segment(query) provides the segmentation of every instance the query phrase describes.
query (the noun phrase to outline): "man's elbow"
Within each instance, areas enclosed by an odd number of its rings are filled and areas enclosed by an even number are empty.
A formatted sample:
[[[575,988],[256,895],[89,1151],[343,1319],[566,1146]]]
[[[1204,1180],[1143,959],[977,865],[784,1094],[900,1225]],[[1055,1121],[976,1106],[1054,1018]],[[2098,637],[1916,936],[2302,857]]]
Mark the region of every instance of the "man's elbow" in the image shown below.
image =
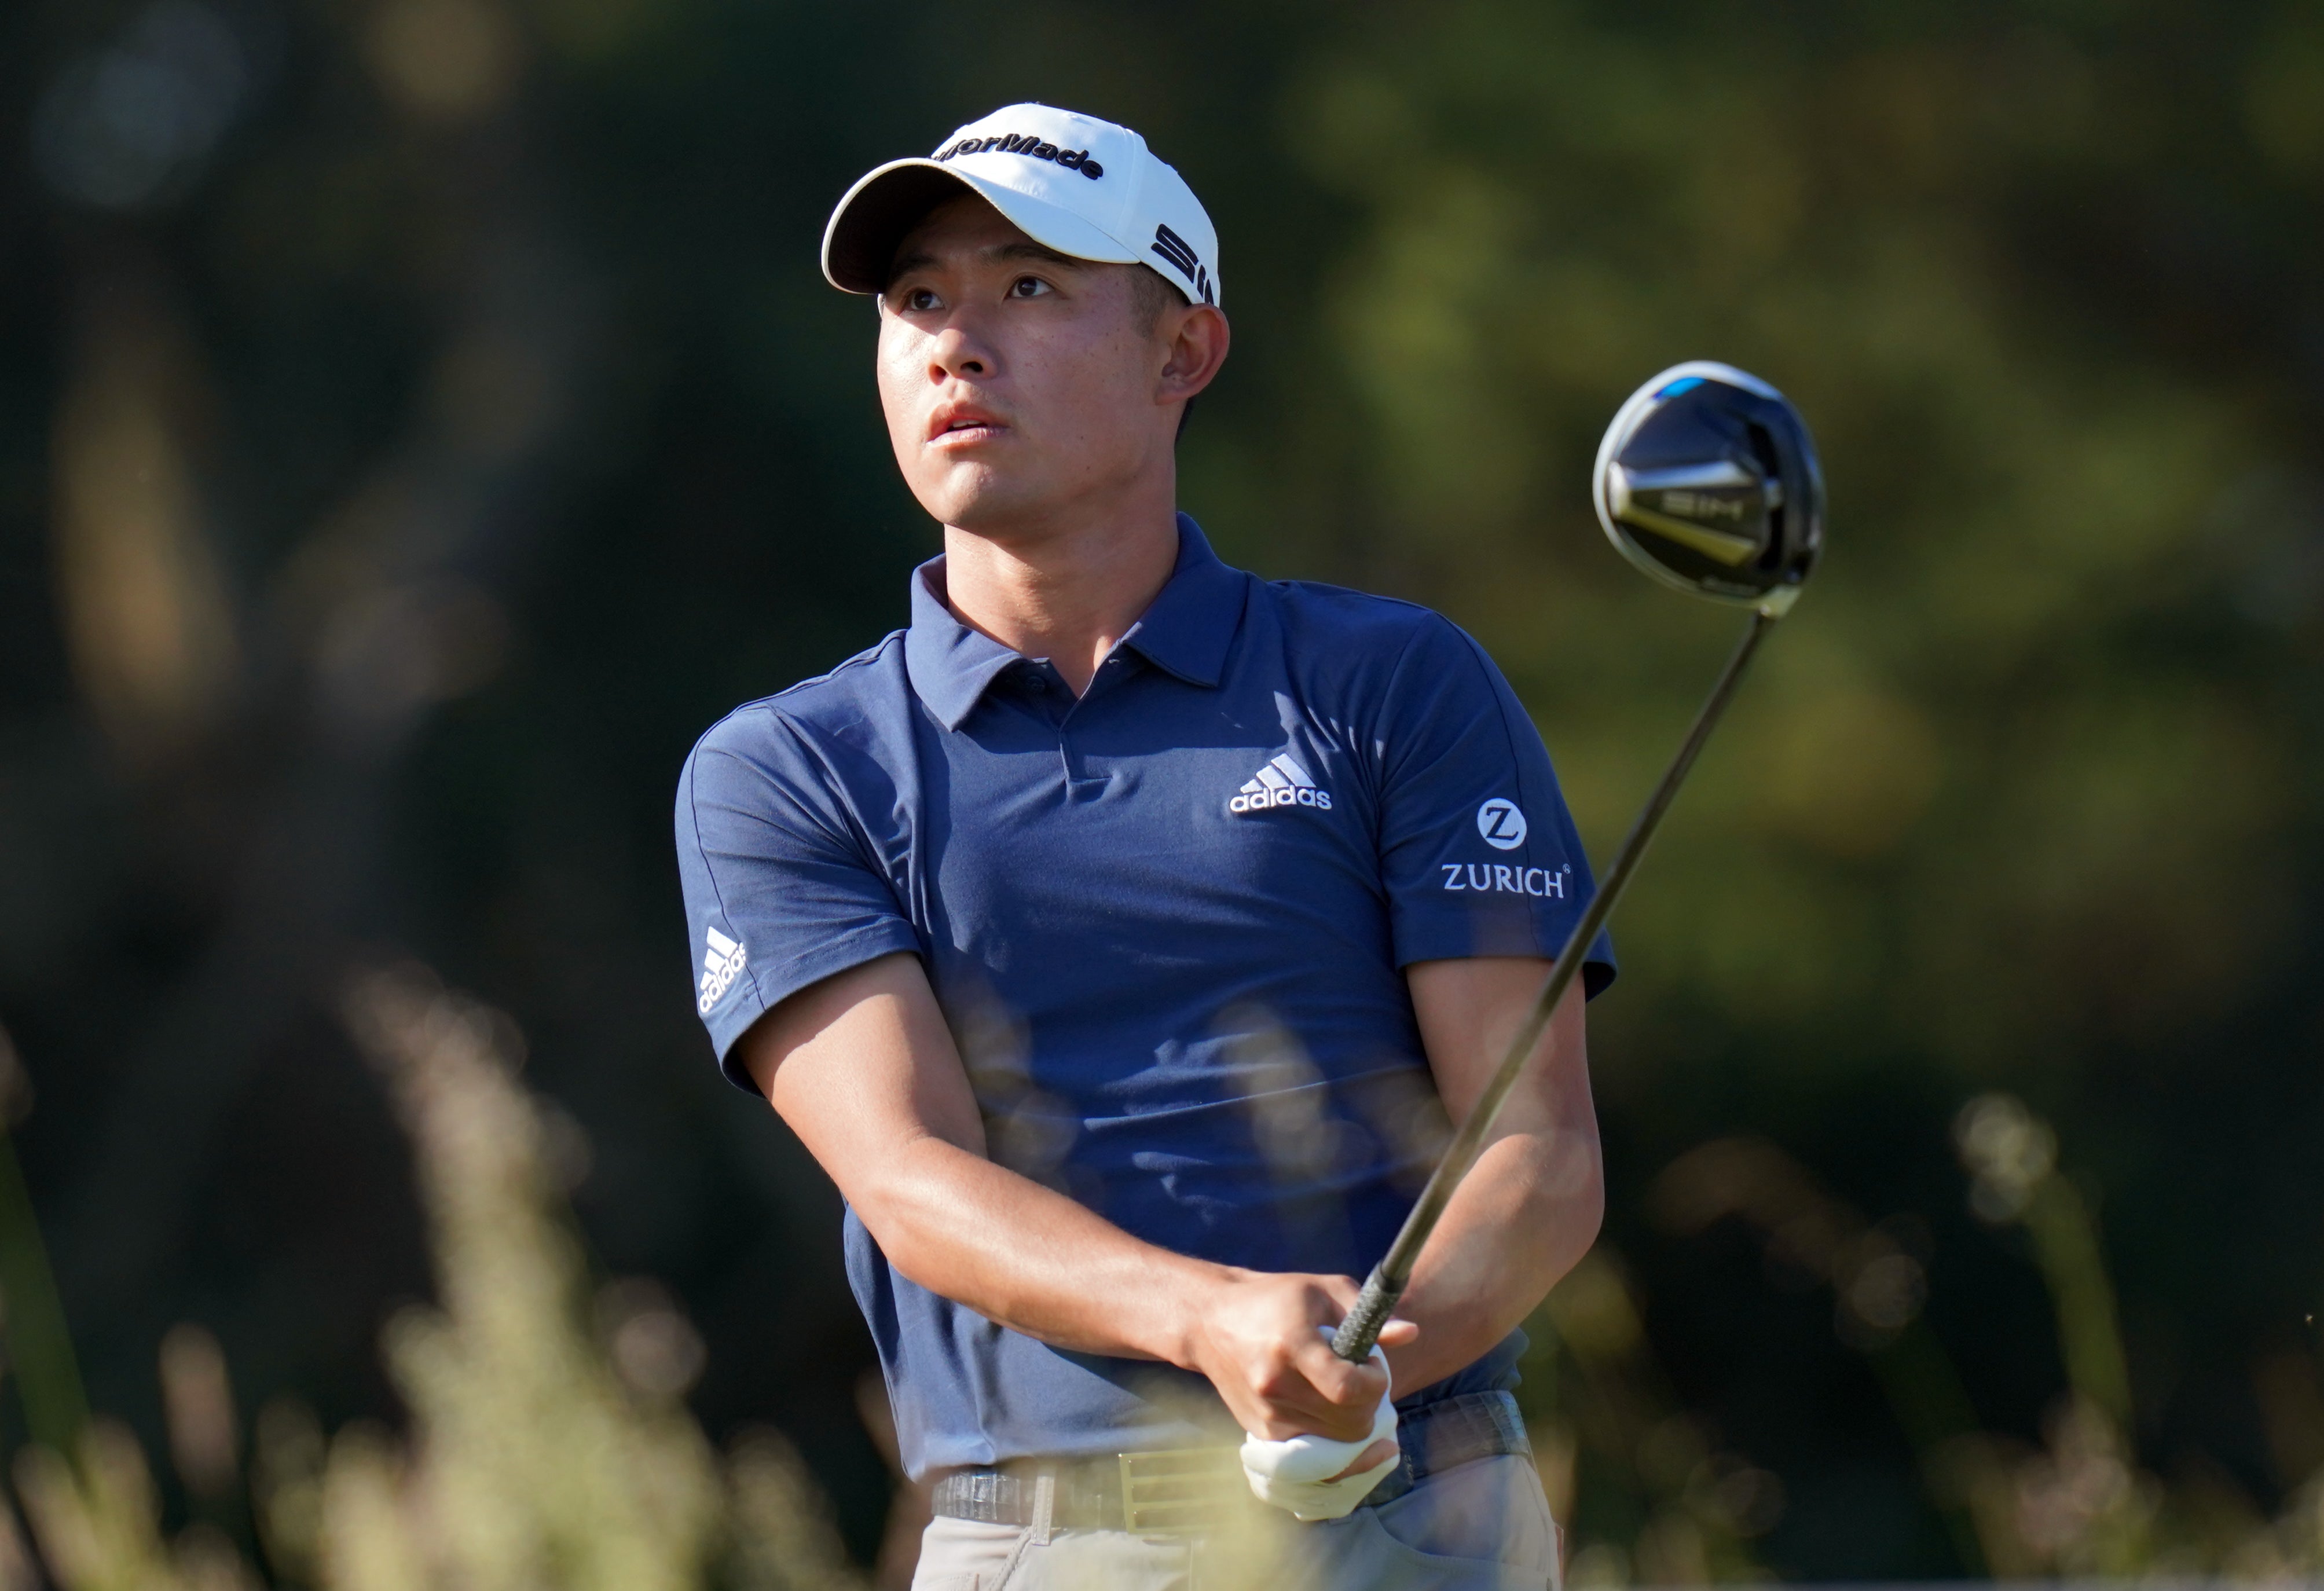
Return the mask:
[[[1572,1257],[1568,1264],[1576,1263],[1594,1244],[1601,1230],[1606,1207],[1605,1191],[1602,1167],[1593,1162],[1584,1190],[1577,1200],[1572,1224]]]
[[[939,1292],[951,1277],[953,1252],[959,1240],[959,1219],[964,1204],[957,1148],[928,1134],[897,1144],[835,1178],[854,1214],[890,1265],[907,1279]]]
[[[1553,1171],[1545,1189],[1551,1209],[1542,1227],[1549,1244],[1554,1247],[1555,1269],[1560,1275],[1578,1263],[1594,1244],[1601,1229],[1606,1206],[1602,1155],[1597,1136],[1593,1132],[1581,1135],[1579,1145],[1568,1144],[1572,1152],[1553,1157]]]

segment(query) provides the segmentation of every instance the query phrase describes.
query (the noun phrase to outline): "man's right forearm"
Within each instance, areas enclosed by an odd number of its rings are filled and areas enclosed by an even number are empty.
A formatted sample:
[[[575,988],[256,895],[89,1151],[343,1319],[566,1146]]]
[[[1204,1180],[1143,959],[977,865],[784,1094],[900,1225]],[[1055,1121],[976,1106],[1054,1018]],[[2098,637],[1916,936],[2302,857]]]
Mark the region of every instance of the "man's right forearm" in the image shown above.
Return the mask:
[[[989,1160],[982,1114],[918,957],[890,954],[851,970],[786,999],[742,1040],[741,1057],[771,1103],[835,1181],[892,1265],[917,1283],[1001,1323],[1063,1348],[1186,1364],[1196,1296],[1225,1277],[1224,1270],[1137,1240],[1081,1205]]]
[[[1331,1356],[1321,1329],[1339,1320],[1354,1299],[1352,1280],[1250,1272],[1178,1255],[1133,1237],[1076,1202],[944,1139],[927,1136],[890,1155],[875,1173],[851,1177],[854,1209],[896,1269],[924,1287],[1038,1340],[1069,1350],[1166,1361],[1206,1375],[1244,1430],[1274,1439],[1311,1432],[1357,1440],[1368,1428],[1384,1384],[1377,1370],[1345,1365]],[[1398,1321],[1387,1339],[1408,1343],[1412,1327]]]
[[[1342,1317],[1358,1291],[1351,1278],[1252,1273],[1178,1255],[1137,1239],[1088,1209],[987,1159],[983,1125],[964,1067],[916,956],[892,954],[837,975],[787,998],[740,1040],[738,1056],[772,1104],[839,1187],[891,1265],[917,1283],[1024,1334],[1067,1350],[1167,1361],[1205,1375],[1244,1430],[1273,1439],[1306,1432],[1351,1440],[1368,1429],[1386,1381],[1383,1373],[1334,1359],[1316,1330]],[[1413,1327],[1400,1323],[1381,1338],[1390,1347],[1410,1340]]]
[[[913,1282],[1000,1323],[1056,1347],[1076,1351],[1159,1360],[1194,1368],[1193,1338],[1204,1297],[1234,1279],[1231,1268],[1178,1255],[1137,1239],[1077,1202],[960,1146],[931,1136],[907,1145],[881,1164],[844,1179],[851,1204],[891,1264]]]

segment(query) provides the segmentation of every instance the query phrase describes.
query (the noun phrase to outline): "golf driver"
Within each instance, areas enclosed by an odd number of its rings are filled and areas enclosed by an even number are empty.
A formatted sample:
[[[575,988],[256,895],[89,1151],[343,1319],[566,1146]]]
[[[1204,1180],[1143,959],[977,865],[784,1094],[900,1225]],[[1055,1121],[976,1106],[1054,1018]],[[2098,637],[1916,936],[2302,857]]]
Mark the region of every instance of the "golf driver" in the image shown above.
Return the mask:
[[[1629,397],[1610,424],[1596,457],[1594,495],[1600,522],[1622,555],[1659,582],[1700,597],[1753,610],[1750,621],[1672,762],[1636,821],[1476,1106],[1447,1146],[1414,1208],[1333,1337],[1333,1351],[1350,1362],[1364,1362],[1409,1282],[1417,1258],[1461,1181],[1480,1154],[1493,1120],[1625,887],[1765,633],[1789,610],[1815,565],[1821,548],[1823,485],[1810,432],[1793,406],[1769,384],[1726,364],[1692,361],[1664,371]]]

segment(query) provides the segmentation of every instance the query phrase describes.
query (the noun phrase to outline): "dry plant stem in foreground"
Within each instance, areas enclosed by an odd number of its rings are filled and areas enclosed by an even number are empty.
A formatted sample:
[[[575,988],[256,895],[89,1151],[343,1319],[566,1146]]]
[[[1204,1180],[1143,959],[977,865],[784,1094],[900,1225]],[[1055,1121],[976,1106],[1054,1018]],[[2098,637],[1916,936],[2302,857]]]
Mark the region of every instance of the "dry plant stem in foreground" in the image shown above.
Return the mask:
[[[745,1437],[722,1463],[680,1401],[699,1365],[698,1338],[650,1283],[617,1283],[591,1299],[580,1244],[549,1170],[548,1117],[515,1081],[516,1037],[504,1017],[449,994],[417,969],[368,974],[349,985],[343,1007],[351,1028],[386,1079],[414,1146],[435,1260],[439,1303],[401,1312],[384,1332],[388,1366],[412,1416],[407,1437],[360,1423],[329,1438],[296,1403],[276,1402],[262,1414],[249,1472],[268,1573],[263,1576],[217,1526],[198,1522],[169,1539],[146,1458],[125,1429],[99,1420],[76,1443],[72,1461],[41,1445],[20,1454],[15,1478],[51,1577],[67,1591],[254,1591],[265,1582],[348,1591],[861,1591],[815,1482],[788,1444],[770,1430]],[[180,1331],[164,1360],[180,1404],[217,1403],[226,1373],[205,1333]],[[189,1490],[214,1490],[235,1472],[230,1427],[211,1417],[208,1430],[173,1432]],[[38,1580],[0,1511],[0,1591],[32,1591]]]
[[[419,1153],[421,1191],[433,1236],[441,1307],[400,1314],[386,1332],[388,1364],[414,1416],[408,1453],[376,1437],[338,1439],[322,1497],[325,1581],[337,1591],[420,1591],[452,1582],[485,1591],[556,1585],[581,1591],[679,1591],[720,1577],[761,1586],[836,1591],[853,1583],[821,1498],[786,1445],[770,1432],[752,1439],[723,1467],[679,1400],[699,1362],[655,1346],[694,1341],[676,1314],[608,1321],[612,1354],[593,1335],[579,1244],[551,1182],[543,1112],[514,1082],[515,1035],[498,1014],[446,994],[421,972],[401,970],[356,979],[345,1002],[350,1027],[385,1074]],[[367,1552],[348,1551],[359,1536],[382,1544]],[[400,1555],[403,1573],[378,1572]]]
[[[2166,1480],[2141,1467],[2132,1439],[2133,1392],[2093,1199],[2060,1171],[2055,1132],[2017,1099],[1995,1093],[1970,1101],[1955,1122],[1955,1143],[1971,1181],[1969,1208],[1990,1226],[2020,1230],[2051,1298],[2067,1387],[2044,1421],[2039,1445],[1981,1429],[1958,1375],[1925,1318],[1927,1228],[1909,1217],[1875,1223],[1835,1197],[1805,1168],[1764,1139],[1717,1139],[1677,1157],[1655,1181],[1652,1206],[1661,1225],[1682,1236],[1738,1219],[1763,1237],[1771,1273],[1830,1289],[1837,1336],[1866,1356],[1916,1451],[1930,1498],[1956,1527],[1960,1558],[2005,1581],[2048,1578],[2315,1583],[2324,1568],[2324,1421],[2313,1359],[2280,1357],[2262,1366],[2261,1399],[2276,1391],[2273,1441],[2288,1486],[2273,1518],[2222,1472],[2196,1469]],[[1580,1467],[1602,1501],[1577,1520],[1571,1585],[1749,1577],[1747,1559],[1673,1553],[1673,1543],[1716,1543],[1719,1517],[1718,1456],[1701,1433],[1688,1445],[1672,1402],[1650,1395],[1656,1383],[1636,1310],[1609,1252],[1603,1246],[1551,1296],[1526,1366],[1528,1416],[1578,1434]],[[1685,1509],[1658,1500],[1655,1470],[1674,1452],[1695,1467],[1661,1466],[1695,1477],[1674,1494]],[[1629,1498],[1628,1517],[1604,1506],[1609,1492]]]

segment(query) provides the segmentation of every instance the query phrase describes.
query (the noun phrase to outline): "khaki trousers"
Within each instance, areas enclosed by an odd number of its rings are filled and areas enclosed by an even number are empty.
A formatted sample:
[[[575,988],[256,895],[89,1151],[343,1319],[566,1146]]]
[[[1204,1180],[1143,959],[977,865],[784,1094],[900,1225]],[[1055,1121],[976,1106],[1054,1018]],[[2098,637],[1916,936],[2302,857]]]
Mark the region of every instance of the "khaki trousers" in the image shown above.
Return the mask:
[[[1560,1586],[1559,1534],[1530,1458],[1508,1454],[1472,1461],[1428,1476],[1399,1498],[1337,1521],[1305,1525],[1257,1504],[1248,1523],[1200,1537],[1143,1537],[1119,1531],[1061,1530],[1042,1544],[1028,1528],[938,1517],[927,1528],[911,1591],[1556,1591]]]

